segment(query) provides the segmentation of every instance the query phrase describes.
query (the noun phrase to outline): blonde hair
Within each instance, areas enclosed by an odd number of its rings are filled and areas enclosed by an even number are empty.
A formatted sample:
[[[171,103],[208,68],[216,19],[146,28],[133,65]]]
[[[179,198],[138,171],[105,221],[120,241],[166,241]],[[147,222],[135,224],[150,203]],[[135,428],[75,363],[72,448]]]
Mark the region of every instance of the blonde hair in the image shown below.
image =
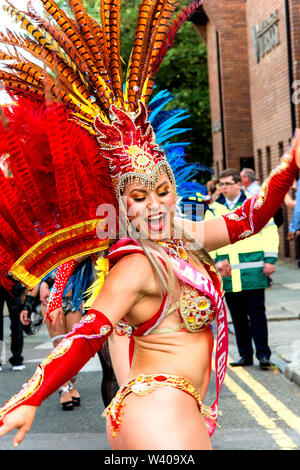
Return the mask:
[[[159,281],[161,282],[162,293],[167,293],[172,301],[177,301],[180,294],[180,287],[172,265],[167,254],[163,248],[154,241],[137,239],[138,243],[140,244],[151,264]],[[173,223],[175,231],[181,229],[182,238],[186,243],[185,249],[190,256],[195,262],[197,264],[203,263],[213,267],[214,262],[207,251],[202,246],[190,233],[187,228],[179,224],[183,221],[176,217]]]

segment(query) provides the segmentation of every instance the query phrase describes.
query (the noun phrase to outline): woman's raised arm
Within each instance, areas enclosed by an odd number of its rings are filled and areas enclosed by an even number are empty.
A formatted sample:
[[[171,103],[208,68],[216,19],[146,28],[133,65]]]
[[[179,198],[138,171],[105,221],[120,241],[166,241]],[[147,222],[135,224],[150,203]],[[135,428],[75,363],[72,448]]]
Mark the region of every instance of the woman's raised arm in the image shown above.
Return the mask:
[[[279,165],[272,170],[270,174],[263,183],[259,192],[251,198],[246,200],[243,205],[232,212],[223,216],[203,222],[203,232],[204,246],[208,251],[212,251],[230,243],[234,243],[257,233],[264,227],[281,206],[284,200],[285,195],[293,184],[294,180],[298,179],[300,163],[300,148],[299,144],[300,138],[297,133],[287,153],[282,156]]]

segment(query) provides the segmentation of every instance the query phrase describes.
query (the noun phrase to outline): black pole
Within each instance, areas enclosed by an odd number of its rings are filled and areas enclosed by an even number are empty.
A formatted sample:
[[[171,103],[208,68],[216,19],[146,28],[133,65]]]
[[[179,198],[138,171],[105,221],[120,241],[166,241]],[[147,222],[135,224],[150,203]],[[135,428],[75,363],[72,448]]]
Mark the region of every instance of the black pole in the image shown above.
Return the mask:
[[[220,51],[219,34],[217,30],[216,32],[216,39],[217,53],[218,75],[219,97],[220,117],[221,123],[222,145],[223,165],[223,169],[226,169],[226,154],[225,146],[224,125],[224,121],[223,102],[223,98],[222,81],[221,70]]]

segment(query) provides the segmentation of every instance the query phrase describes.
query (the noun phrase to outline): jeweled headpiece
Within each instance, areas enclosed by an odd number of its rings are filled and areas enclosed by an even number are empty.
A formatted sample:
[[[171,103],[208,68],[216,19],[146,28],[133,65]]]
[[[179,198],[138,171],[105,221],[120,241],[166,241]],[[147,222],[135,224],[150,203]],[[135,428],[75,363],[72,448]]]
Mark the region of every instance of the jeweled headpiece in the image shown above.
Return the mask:
[[[97,134],[97,140],[100,147],[101,155],[109,161],[110,174],[117,197],[119,197],[124,189],[125,183],[128,181],[138,180],[144,186],[152,187],[155,183],[159,174],[165,171],[176,189],[175,179],[170,165],[164,153],[155,142],[155,135],[152,127],[147,119],[147,113],[145,105],[140,101],[140,108],[138,113],[129,114],[113,105],[111,108],[111,113],[112,125],[104,124],[97,116],[94,124]]]
[[[174,176],[165,154],[155,141],[155,135],[148,118],[147,102],[153,90],[155,75],[182,24],[202,3],[198,0],[176,14],[177,4],[176,0],[143,0],[140,7],[135,37],[123,87],[120,48],[120,0],[100,0],[101,25],[87,13],[81,0],[68,0],[74,19],[69,17],[53,0],[41,0],[46,16],[40,16],[29,1],[27,12],[19,11],[7,1],[3,8],[25,31],[26,35],[9,31],[0,32],[0,42],[4,47],[0,53],[0,79],[15,102],[8,107],[1,109],[0,154],[8,154],[9,178],[0,173],[0,191],[3,196],[0,218],[7,229],[0,231],[0,271],[11,273],[30,287],[56,266],[68,259],[107,248],[109,240],[99,239],[96,230],[100,218],[95,216],[97,206],[103,202],[116,205],[126,182],[136,179],[149,186],[154,185],[161,172],[167,172],[175,188]],[[23,52],[30,53],[32,58],[25,57]]]

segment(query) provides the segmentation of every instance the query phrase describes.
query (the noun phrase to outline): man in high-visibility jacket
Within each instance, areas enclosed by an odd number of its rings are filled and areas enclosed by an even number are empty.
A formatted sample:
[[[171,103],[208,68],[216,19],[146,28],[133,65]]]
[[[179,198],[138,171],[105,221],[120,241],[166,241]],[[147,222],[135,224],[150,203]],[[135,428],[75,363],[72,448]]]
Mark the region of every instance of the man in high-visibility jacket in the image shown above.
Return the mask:
[[[257,234],[231,245],[226,246],[211,253],[223,278],[226,303],[229,309],[233,323],[240,359],[230,364],[234,366],[244,366],[253,364],[253,349],[252,340],[254,341],[256,356],[262,369],[268,369],[272,365],[270,361],[271,351],[268,342],[268,332],[265,308],[265,290],[268,286],[268,278],[275,270],[275,263],[278,257],[279,238],[278,229],[272,218],[265,228]],[[205,215],[205,220],[228,213],[241,205],[248,196],[241,188],[241,180],[240,173],[233,169],[227,169],[220,176],[220,182],[222,193],[218,199],[211,204]]]

